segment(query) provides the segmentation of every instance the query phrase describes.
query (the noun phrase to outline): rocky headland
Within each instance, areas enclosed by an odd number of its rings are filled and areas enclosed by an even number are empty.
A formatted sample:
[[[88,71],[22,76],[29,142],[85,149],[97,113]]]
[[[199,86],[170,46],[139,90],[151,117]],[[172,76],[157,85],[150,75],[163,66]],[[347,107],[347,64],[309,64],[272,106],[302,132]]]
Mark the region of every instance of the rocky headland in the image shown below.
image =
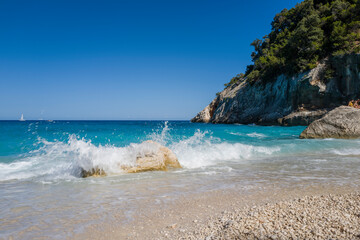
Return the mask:
[[[235,123],[248,124],[253,123],[263,125],[282,125],[286,126],[301,125],[308,125],[312,122],[322,117],[330,110],[342,105],[346,105],[351,100],[360,98],[360,54],[349,54],[333,57],[325,60],[312,69],[292,76],[280,75],[274,81],[266,83],[260,81],[252,83],[244,79],[228,86],[221,92],[217,95],[215,99],[192,119],[191,122],[216,123]],[[332,72],[331,78],[326,77],[329,68]]]

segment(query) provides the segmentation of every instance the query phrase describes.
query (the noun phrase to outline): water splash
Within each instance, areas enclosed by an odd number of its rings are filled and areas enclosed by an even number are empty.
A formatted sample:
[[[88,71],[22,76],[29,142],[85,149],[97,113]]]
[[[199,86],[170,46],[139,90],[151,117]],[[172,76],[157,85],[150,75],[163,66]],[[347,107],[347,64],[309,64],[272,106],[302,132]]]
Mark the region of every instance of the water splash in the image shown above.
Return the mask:
[[[253,158],[259,156],[270,155],[281,150],[279,147],[261,147],[238,143],[230,143],[222,142],[217,138],[213,138],[209,132],[197,130],[194,135],[177,143],[172,144],[171,147],[178,157],[181,164],[187,168],[199,168],[219,164],[223,164],[230,161],[239,161]]]
[[[161,131],[159,134],[159,129],[158,129],[151,134],[150,134],[149,138],[154,141],[159,143],[163,145],[167,145],[167,143],[171,141],[171,137],[170,132],[171,129],[168,124],[168,121],[166,121],[165,120],[164,125],[161,129]]]
[[[68,141],[49,141],[42,138],[38,138],[38,148],[32,151],[27,155],[23,156],[16,162],[8,164],[1,164],[0,180],[39,178],[43,180],[78,178],[82,169],[89,170],[96,167],[100,168],[109,174],[122,174],[121,165],[134,166],[138,155],[156,151],[154,145],[145,143],[132,143],[124,147],[119,147],[112,145],[96,145],[91,142],[93,141],[80,138],[74,134],[69,136]],[[256,156],[265,154],[269,155],[279,150],[279,148],[258,147],[239,143],[234,144],[221,142],[220,139],[212,137],[212,132],[196,130],[192,136],[188,137],[184,136],[181,140],[177,141],[173,140],[170,134],[171,130],[166,121],[163,128],[156,134],[150,134],[149,138],[168,146],[177,156],[181,165],[186,169],[201,168],[212,165],[221,164],[227,161],[237,161],[251,158]]]

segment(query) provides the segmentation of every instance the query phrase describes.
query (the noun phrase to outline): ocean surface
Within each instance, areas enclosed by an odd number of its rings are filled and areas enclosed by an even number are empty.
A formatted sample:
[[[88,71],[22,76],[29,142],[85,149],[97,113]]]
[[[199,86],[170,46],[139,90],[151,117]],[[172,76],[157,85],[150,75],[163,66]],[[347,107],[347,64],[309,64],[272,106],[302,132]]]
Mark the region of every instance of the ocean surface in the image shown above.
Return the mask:
[[[245,193],[251,190],[260,190],[269,185],[280,187],[301,187],[315,184],[350,185],[359,185],[360,157],[360,140],[304,140],[297,138],[305,127],[284,127],[272,126],[205,124],[191,123],[187,121],[27,121],[0,121],[0,238],[26,239],[39,237],[61,239],[80,233],[89,226],[104,221],[112,221],[112,212],[121,210],[123,221],[130,221],[137,212],[142,203],[160,204],[188,194],[230,189]],[[154,140],[170,148],[177,156],[183,168],[164,172],[124,173],[116,167],[120,164],[135,165],[136,156],[144,151],[142,141]],[[94,166],[101,166],[109,175],[105,177],[93,178],[80,178],[81,168],[89,169]]]

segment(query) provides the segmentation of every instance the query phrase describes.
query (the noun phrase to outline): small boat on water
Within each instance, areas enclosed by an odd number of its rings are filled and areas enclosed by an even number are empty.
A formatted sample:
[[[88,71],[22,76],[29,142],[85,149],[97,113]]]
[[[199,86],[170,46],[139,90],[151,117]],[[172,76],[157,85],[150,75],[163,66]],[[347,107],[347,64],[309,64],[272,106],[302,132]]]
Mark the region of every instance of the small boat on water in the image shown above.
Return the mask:
[[[25,121],[23,114],[21,114],[21,119],[20,117],[19,121]]]

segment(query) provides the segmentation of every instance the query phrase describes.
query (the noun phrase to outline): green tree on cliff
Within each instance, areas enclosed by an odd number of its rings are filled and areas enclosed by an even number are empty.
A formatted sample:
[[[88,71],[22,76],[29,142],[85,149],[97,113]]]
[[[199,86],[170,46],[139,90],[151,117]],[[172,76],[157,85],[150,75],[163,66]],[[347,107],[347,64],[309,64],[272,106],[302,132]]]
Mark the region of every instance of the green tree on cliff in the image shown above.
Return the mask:
[[[335,55],[355,53],[360,53],[360,0],[306,0],[289,10],[285,9],[276,15],[271,23],[272,31],[262,39],[256,39],[251,44],[255,50],[251,55],[253,64],[248,66],[244,75],[239,75],[233,78],[228,85],[244,79],[250,82],[255,82],[259,81],[264,82],[272,81],[281,74],[292,75],[311,69],[322,59]]]

